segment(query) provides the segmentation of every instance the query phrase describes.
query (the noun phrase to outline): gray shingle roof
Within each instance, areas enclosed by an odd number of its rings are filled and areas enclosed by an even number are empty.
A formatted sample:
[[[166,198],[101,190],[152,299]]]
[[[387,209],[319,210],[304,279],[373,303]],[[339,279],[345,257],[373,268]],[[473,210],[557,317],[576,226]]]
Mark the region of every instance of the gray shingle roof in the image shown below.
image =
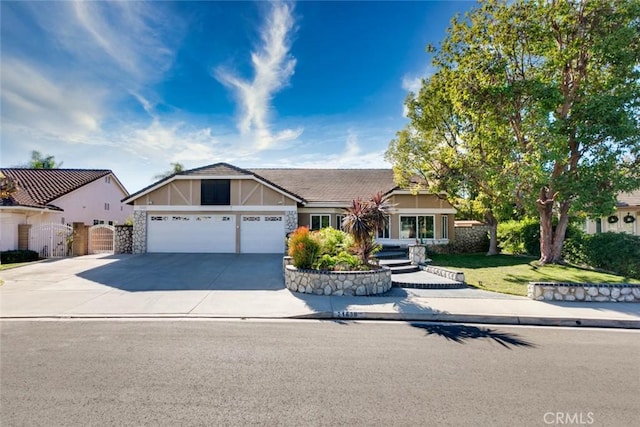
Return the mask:
[[[299,195],[309,202],[331,202],[348,203],[355,198],[367,198],[378,192],[386,193],[396,188],[392,169],[251,169],[255,174],[292,192]]]
[[[620,194],[617,198],[618,206],[635,206],[640,207],[640,190],[630,193],[626,193]]]
[[[87,184],[111,173],[111,170],[62,169],[38,169],[9,168],[0,170],[5,176],[17,180],[19,190],[8,198],[2,200],[2,206],[20,206],[40,208],[48,207],[52,209],[60,209],[50,203],[56,199]]]

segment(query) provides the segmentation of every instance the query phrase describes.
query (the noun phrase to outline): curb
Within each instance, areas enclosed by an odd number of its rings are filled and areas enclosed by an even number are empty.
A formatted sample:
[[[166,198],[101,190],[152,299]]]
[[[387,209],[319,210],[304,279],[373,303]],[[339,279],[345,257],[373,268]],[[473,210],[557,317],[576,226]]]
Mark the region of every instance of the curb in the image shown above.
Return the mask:
[[[259,319],[282,320],[293,319],[306,320],[376,320],[410,322],[433,322],[508,325],[530,326],[614,328],[625,329],[640,329],[640,320],[604,319],[516,316],[451,314],[437,313],[428,315],[417,313],[346,312],[341,310],[334,312],[319,312],[310,314],[287,316],[232,316],[200,315],[196,316],[174,315],[52,315],[14,316],[0,317],[0,321],[41,320],[160,320],[235,319]]]
[[[626,329],[640,329],[640,320],[572,318],[560,317],[540,317],[497,315],[478,315],[437,313],[428,315],[417,313],[390,313],[368,312],[323,312],[319,313],[290,317],[298,319],[367,320],[385,320],[408,321],[437,322],[460,323],[489,324],[533,326],[583,327],[615,328]]]

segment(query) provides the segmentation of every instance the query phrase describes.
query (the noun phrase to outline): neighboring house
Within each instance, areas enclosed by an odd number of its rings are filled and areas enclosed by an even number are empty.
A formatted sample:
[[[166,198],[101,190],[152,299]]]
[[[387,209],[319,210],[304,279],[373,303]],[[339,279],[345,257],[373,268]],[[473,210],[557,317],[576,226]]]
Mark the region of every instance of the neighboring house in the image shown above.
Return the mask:
[[[128,196],[128,192],[110,170],[58,169],[37,169],[8,168],[0,170],[2,175],[17,182],[18,190],[8,197],[0,199],[0,250],[18,249],[18,224],[30,224],[34,225],[46,223],[71,224],[75,222],[81,222],[87,225],[102,224],[121,224],[132,215],[132,207],[121,203],[121,199]]]
[[[391,203],[396,204],[387,229],[378,231],[378,243],[407,245],[418,240],[428,243],[447,243],[453,238],[455,209],[444,200],[435,195],[422,192],[417,195],[396,187],[391,169],[243,169],[224,163],[216,164],[181,172],[154,183],[123,200],[134,207],[134,253],[157,252],[279,253],[285,252],[285,235],[300,226],[309,226],[312,230],[330,226],[339,229],[345,208],[356,198],[366,199],[378,192],[389,195]]]
[[[616,210],[611,216],[594,219],[587,219],[585,229],[588,234],[604,232],[622,232],[634,235],[640,235],[640,226],[637,224],[640,219],[640,190],[632,193],[623,193],[618,196],[616,206]]]

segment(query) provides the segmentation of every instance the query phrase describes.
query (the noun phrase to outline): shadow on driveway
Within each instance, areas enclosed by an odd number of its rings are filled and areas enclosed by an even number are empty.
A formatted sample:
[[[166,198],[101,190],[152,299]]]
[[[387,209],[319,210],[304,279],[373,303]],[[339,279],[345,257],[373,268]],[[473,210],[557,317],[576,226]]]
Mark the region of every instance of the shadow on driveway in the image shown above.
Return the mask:
[[[78,277],[129,292],[185,290],[279,290],[284,289],[284,281],[282,271],[282,255],[272,254],[163,254],[121,255],[106,256],[101,259],[114,260],[106,265],[79,272]]]

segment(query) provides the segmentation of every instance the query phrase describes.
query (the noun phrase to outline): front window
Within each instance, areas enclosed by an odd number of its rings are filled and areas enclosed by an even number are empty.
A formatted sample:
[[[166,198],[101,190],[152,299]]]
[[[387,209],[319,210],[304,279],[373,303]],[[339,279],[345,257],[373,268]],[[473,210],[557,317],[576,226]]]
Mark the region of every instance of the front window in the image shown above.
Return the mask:
[[[427,216],[400,216],[400,239],[434,239],[434,216],[431,215]]]
[[[388,215],[386,218],[385,226],[377,231],[377,238],[384,239],[388,239],[390,236],[389,228],[390,226],[390,218]]]
[[[230,180],[220,179],[222,180],[201,180],[201,205],[230,205]]]
[[[442,218],[442,230],[441,235],[442,233],[442,239],[448,239],[448,215],[443,215]]]
[[[330,226],[330,215],[311,215],[311,225],[310,229],[313,230],[318,230],[322,228],[325,228]]]
[[[341,230],[344,231],[343,222],[345,215],[338,214],[336,217],[336,228]]]

